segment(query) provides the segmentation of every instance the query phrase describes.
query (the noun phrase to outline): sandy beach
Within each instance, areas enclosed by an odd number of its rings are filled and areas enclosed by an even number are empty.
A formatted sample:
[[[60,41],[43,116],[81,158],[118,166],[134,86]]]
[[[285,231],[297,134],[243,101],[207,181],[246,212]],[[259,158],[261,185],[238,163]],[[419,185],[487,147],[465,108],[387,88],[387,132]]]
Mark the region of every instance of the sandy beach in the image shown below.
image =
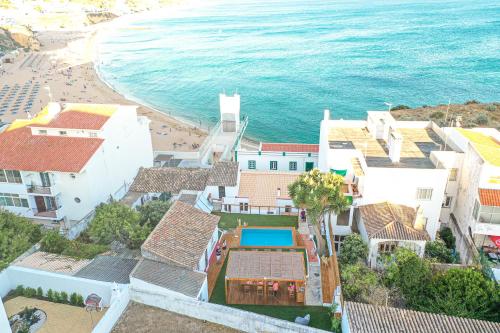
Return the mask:
[[[29,52],[21,51],[12,63],[5,63],[0,70],[0,121],[7,122],[28,117],[28,112],[33,115],[39,112],[49,101],[68,102],[101,103],[132,105],[138,105],[138,113],[151,119],[150,128],[154,151],[191,151],[196,150],[206,137],[206,132],[200,129],[153,109],[128,100],[101,81],[95,70],[94,65],[99,30],[113,28],[112,21],[89,26],[76,30],[48,30],[37,31],[36,36],[42,45],[39,52]]]

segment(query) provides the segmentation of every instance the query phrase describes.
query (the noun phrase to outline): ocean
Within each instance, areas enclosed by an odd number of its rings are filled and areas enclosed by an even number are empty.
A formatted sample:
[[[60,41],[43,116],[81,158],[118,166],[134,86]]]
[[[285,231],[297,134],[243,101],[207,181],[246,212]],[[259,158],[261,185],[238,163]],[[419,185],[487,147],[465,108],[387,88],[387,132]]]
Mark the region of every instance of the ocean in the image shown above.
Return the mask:
[[[98,69],[102,78],[118,91],[130,98],[172,115],[206,127],[217,122],[219,114],[218,94],[238,92],[241,96],[241,113],[248,115],[250,122],[245,136],[265,141],[314,143],[318,141],[319,124],[325,108],[329,108],[333,119],[365,119],[367,110],[387,110],[387,103],[412,106],[459,103],[472,99],[487,102],[500,101],[500,4],[499,0],[413,1],[320,1],[274,0],[268,1],[222,0],[200,8],[180,10],[173,15],[167,11],[124,21],[103,37],[99,49]]]

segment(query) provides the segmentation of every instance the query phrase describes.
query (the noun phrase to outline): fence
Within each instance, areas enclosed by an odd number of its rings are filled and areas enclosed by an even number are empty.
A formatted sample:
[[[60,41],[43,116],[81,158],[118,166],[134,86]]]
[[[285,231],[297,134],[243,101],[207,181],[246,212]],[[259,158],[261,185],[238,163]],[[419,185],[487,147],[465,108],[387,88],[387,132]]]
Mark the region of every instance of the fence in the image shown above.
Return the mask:
[[[259,215],[282,215],[297,216],[299,213],[299,209],[292,206],[260,206],[250,205],[247,203],[240,203],[238,204],[222,204],[220,208],[221,212],[230,213],[248,214]],[[214,208],[216,207],[214,204]]]

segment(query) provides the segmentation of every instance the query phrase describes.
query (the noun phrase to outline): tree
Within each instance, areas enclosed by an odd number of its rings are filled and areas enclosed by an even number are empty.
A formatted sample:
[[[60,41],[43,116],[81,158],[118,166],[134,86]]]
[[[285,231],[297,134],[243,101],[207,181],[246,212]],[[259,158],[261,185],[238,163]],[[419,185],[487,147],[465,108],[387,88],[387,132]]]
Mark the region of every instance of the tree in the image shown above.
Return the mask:
[[[439,236],[439,238],[443,240],[446,245],[446,247],[452,250],[454,250],[455,249],[456,241],[455,237],[449,227],[446,227],[444,228],[438,232]]]
[[[376,273],[360,262],[352,264],[346,264],[341,266],[341,273],[342,291],[345,298],[350,301],[366,302],[373,288],[375,288],[378,283],[378,279]]]
[[[432,276],[430,265],[428,261],[421,258],[411,250],[404,248],[398,248],[394,254],[392,262],[387,268],[385,272],[385,280],[388,285],[397,287],[401,292],[406,303],[412,307],[418,309],[420,305],[424,302]]]
[[[311,219],[318,244],[318,248],[319,254],[323,254],[325,250],[321,233],[321,223],[323,216],[327,213],[334,213],[338,215],[349,207],[349,203],[343,192],[343,185],[344,181],[342,176],[331,173],[322,173],[318,169],[314,169],[302,174],[294,183],[290,184],[288,188],[290,196],[296,206],[302,209],[306,209],[308,214]]]
[[[142,225],[149,224],[153,229],[163,217],[170,207],[170,204],[171,203],[159,200],[154,200],[148,202],[142,206],[141,205],[138,209],[140,216],[140,224]]]
[[[425,246],[425,257],[436,260],[437,262],[444,263],[454,263],[454,257],[451,250],[447,248],[445,243],[441,240],[436,240],[434,241],[428,241]]]
[[[40,242],[42,251],[59,254],[63,252],[67,245],[68,240],[62,236],[59,232],[55,230],[51,230],[46,233],[45,234]]]
[[[359,234],[351,234],[346,236],[342,244],[341,250],[338,256],[339,261],[341,265],[354,264],[360,261],[366,260],[368,253],[368,247]]]
[[[138,212],[124,205],[117,202],[113,202],[108,204],[102,204],[96,208],[96,213],[89,227],[89,234],[92,239],[102,244],[109,244],[115,240],[132,248],[137,248],[145,240],[151,229],[148,225],[140,226],[140,216]]]

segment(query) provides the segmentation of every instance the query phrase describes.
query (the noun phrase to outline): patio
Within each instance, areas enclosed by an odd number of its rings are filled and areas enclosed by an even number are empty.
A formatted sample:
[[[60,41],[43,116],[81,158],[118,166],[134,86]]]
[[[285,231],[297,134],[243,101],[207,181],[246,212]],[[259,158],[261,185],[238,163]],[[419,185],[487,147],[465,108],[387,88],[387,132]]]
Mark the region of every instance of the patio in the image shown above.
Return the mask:
[[[4,304],[8,318],[21,311],[26,307],[31,308],[36,308],[44,311],[47,316],[47,320],[37,332],[42,333],[62,332],[83,333],[91,332],[92,330],[106,312],[106,310],[99,312],[87,312],[84,308],[65,304],[55,303],[43,300],[28,298],[20,296],[7,300]]]
[[[227,304],[257,304],[280,305],[303,305],[305,300],[305,282],[306,278],[304,257],[303,253],[295,252],[247,251],[230,251],[228,258],[227,268],[225,276],[225,291]]]

